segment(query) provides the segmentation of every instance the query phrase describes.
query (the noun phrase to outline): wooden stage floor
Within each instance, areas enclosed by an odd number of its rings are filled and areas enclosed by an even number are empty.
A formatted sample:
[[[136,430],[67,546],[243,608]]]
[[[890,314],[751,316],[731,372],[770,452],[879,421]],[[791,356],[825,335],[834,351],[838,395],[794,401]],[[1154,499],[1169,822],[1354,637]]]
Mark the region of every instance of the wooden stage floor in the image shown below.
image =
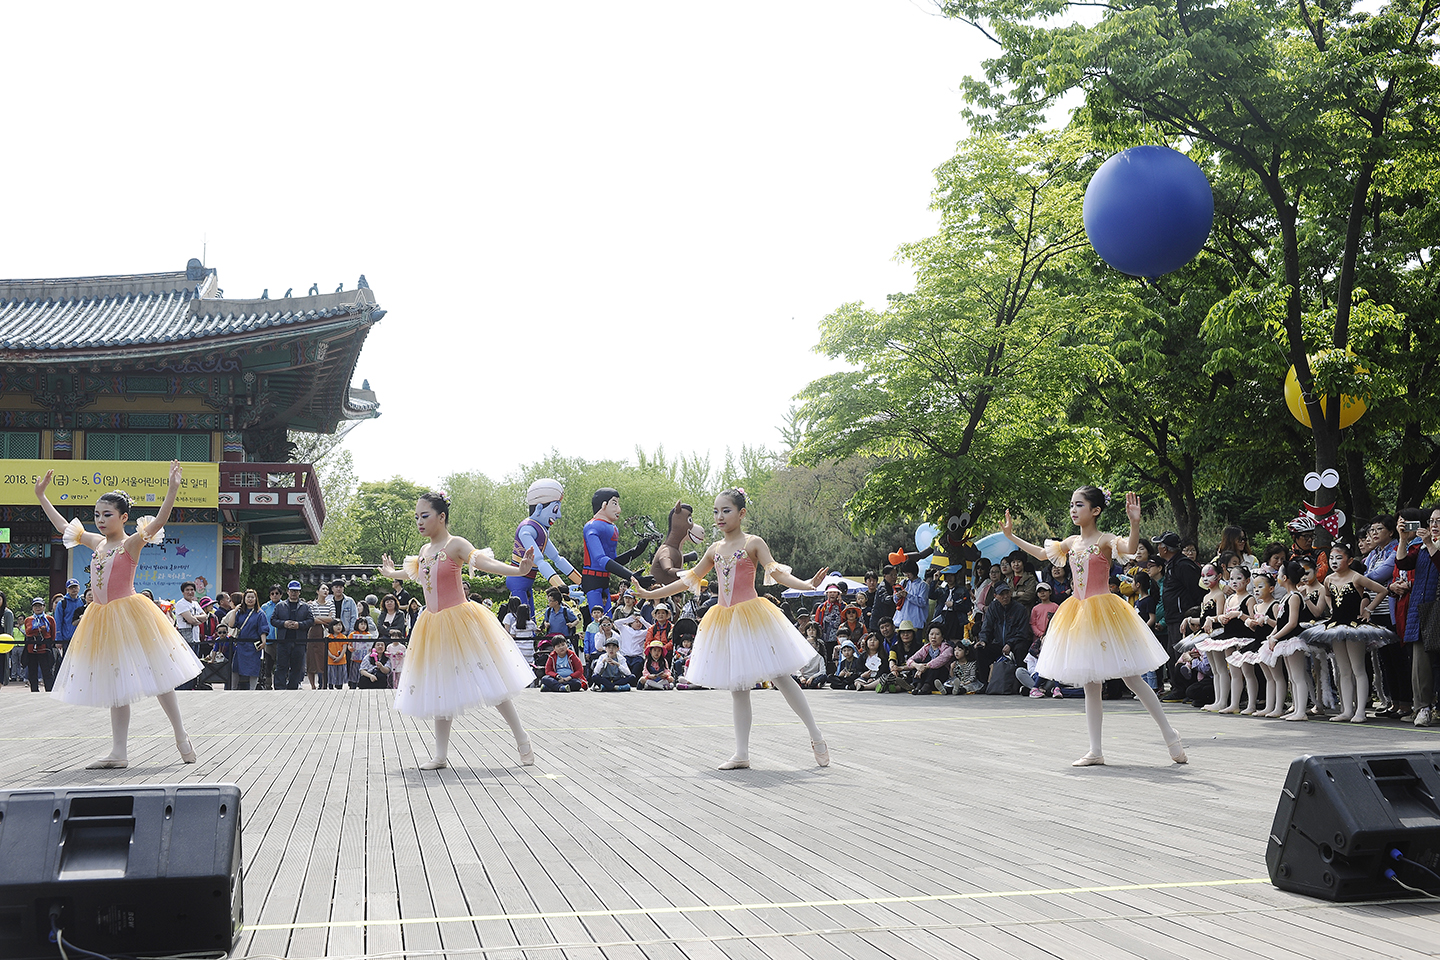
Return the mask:
[[[242,786],[246,921],[238,957],[470,956],[492,958],[1041,958],[1384,957],[1396,960],[1440,956],[1440,902],[1334,905],[1278,891],[1265,880],[1265,842],[1287,766],[1297,754],[1440,748],[1440,728],[1264,721],[1166,705],[1187,743],[1190,765],[1171,765],[1153,723],[1133,701],[1106,704],[1106,768],[1071,768],[1086,746],[1081,702],[974,696],[963,698],[821,692],[809,698],[831,746],[832,767],[815,767],[807,736],[777,691],[754,692],[753,770],[721,773],[714,766],[731,753],[730,696],[722,692],[523,694],[518,705],[535,741],[536,766],[520,768],[508,730],[493,710],[456,720],[450,770],[424,773],[431,731],[395,713],[388,692],[181,692],[181,704],[201,762],[182,766],[157,703],[135,707],[129,770],[85,771],[82,765],[108,748],[108,713],[65,706],[13,684],[0,691],[4,787],[161,782],[231,782]]]

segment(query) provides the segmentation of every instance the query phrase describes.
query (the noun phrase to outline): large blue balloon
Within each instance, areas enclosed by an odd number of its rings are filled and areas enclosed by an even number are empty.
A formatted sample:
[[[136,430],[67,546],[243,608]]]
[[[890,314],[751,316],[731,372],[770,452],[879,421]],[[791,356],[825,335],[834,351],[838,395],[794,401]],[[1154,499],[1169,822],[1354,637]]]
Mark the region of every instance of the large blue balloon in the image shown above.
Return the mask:
[[[1154,278],[1182,267],[1200,251],[1211,231],[1215,202],[1207,179],[1199,167],[1185,155],[1164,146],[1139,146],[1122,151],[1108,159],[1097,171],[1086,188],[1083,206],[1083,219],[1086,233],[1098,255],[1114,268],[1128,275]]]

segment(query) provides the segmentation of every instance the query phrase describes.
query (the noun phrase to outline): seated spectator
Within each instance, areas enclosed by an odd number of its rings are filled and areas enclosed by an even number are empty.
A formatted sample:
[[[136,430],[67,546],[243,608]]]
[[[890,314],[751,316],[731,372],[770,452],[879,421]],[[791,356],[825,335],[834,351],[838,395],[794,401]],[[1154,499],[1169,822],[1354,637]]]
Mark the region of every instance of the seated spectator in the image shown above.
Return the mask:
[[[618,636],[621,655],[625,657],[629,674],[637,678],[643,665],[645,637],[651,625],[637,609],[633,609],[628,615],[613,614],[612,617]]]
[[[329,640],[327,647],[327,685],[333,689],[342,688],[347,681],[350,651],[353,644],[342,623],[337,619],[328,626]]]
[[[1184,689],[1184,702],[1188,702],[1197,707],[1203,707],[1213,702],[1215,698],[1215,689],[1209,661],[1205,654],[1192,648],[1179,655],[1176,667],[1179,678],[1176,685]]]
[[[621,655],[619,641],[615,638],[608,638],[605,643],[604,651],[593,664],[591,672],[591,689],[606,692],[628,692],[631,688],[630,683],[634,676],[629,669],[626,659]]]
[[[910,693],[912,688],[910,684],[903,675],[904,660],[893,650],[886,655],[886,666],[875,689],[876,693]]]
[[[693,650],[694,637],[690,634],[677,634],[677,643],[671,669],[676,681],[676,689],[705,689],[689,682],[685,675]]]
[[[950,669],[950,676],[943,688],[952,695],[976,694],[984,691],[984,684],[977,680],[975,664],[971,661],[971,652],[967,647],[955,647]]]
[[[360,662],[358,689],[381,689],[390,687],[392,670],[386,650],[386,643],[382,640],[376,640],[370,646],[369,650]]]
[[[902,667],[918,649],[918,643],[916,639],[916,627],[909,619],[900,621],[896,628],[895,636],[887,643],[887,651],[898,659]]]
[[[857,605],[852,604],[841,610],[841,626],[847,630],[847,634],[853,644],[862,641],[866,633],[863,609]],[[839,642],[837,629],[836,643]]]
[[[1033,642],[1024,659],[1024,665],[1016,667],[1016,678],[1020,683],[1022,690],[1028,690],[1030,698],[1042,698],[1047,691],[1055,698],[1062,698],[1063,694],[1059,684],[1040,675],[1038,669],[1038,660],[1043,644],[1043,638],[1037,637]]]
[[[928,631],[927,642],[906,661],[907,676],[912,686],[911,693],[918,695],[928,693],[943,694],[943,683],[949,676],[949,665],[954,656],[954,648],[943,636],[943,630],[938,626],[932,626]]]
[[[599,619],[605,616],[603,606],[595,604],[590,609],[588,622],[585,626],[583,633],[583,643],[578,652],[582,655],[582,659],[588,664],[596,653],[603,648],[603,642],[597,644],[596,640],[599,635]]]
[[[648,642],[647,653],[641,673],[641,689],[656,690],[669,690],[674,688],[674,677],[664,643],[659,639]],[[657,616],[660,611],[657,606]]]
[[[868,691],[875,690],[882,679],[887,668],[887,652],[883,649],[878,633],[871,633],[866,637],[864,652],[859,658],[861,662],[861,672],[855,682],[856,689]]]
[[[553,637],[551,652],[547,660],[544,676],[540,678],[542,692],[568,692],[585,689],[584,667],[579,657],[570,650],[568,640],[562,636]]]
[[[390,680],[392,688],[398,688],[404,659],[407,649],[407,643],[396,638],[387,645],[386,652],[391,669]]]
[[[819,639],[811,637],[810,642],[815,655],[804,665],[794,678],[802,689],[822,689],[828,679],[823,644]]]
[[[837,648],[839,658],[829,678],[830,688],[840,690],[852,690],[864,671],[863,664],[857,655],[857,648],[849,638],[839,639]]]
[[[1043,637],[1048,630],[1050,622],[1058,608],[1058,604],[1053,601],[1053,587],[1047,582],[1041,581],[1036,584],[1036,593],[1037,601],[1030,611],[1030,618],[1032,637]]]
[[[1004,647],[1008,645],[1028,651],[1033,639],[1028,608],[1015,600],[1009,584],[1002,582],[995,590],[995,598],[988,607],[982,622],[980,634],[975,646],[977,676],[988,685],[990,678],[990,666],[1002,653]],[[1012,662],[1010,670],[1015,669]]]

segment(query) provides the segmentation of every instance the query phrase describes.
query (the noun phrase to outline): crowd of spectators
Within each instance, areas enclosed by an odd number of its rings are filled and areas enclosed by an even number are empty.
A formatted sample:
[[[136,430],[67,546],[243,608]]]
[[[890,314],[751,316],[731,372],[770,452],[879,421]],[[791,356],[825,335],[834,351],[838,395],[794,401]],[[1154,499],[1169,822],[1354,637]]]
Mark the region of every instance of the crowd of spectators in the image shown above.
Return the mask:
[[[920,695],[1027,695],[1032,698],[1082,696],[1082,691],[1038,674],[1036,667],[1053,615],[1073,590],[1066,566],[1039,564],[1018,550],[997,562],[982,559],[971,569],[929,567],[923,575],[914,560],[866,574],[861,588],[831,582],[818,597],[770,598],[814,648],[814,656],[795,678],[803,688]],[[272,585],[263,599],[255,590],[198,597],[196,583],[183,583],[179,600],[155,601],[172,613],[178,630],[208,667],[191,687],[250,689],[359,689],[393,687],[400,682],[409,635],[423,607],[399,579],[380,597],[337,579],[305,599],[299,582]],[[699,593],[652,604],[622,588],[611,609],[577,610],[570,595],[555,587],[547,591],[545,609],[532,612],[515,597],[490,605],[536,674],[535,686],[546,692],[692,689],[685,672],[699,623],[716,598],[703,583]],[[1128,600],[1171,657],[1165,666],[1144,678],[1168,701],[1204,706],[1215,698],[1211,661],[1182,642],[1203,620],[1202,565],[1214,571],[1213,602],[1243,608],[1252,570],[1268,585],[1289,560],[1304,560],[1325,579],[1328,541],[1323,530],[1301,520],[1291,524],[1291,544],[1269,543],[1257,557],[1242,529],[1227,526],[1214,553],[1169,532],[1114,562],[1108,589]],[[1434,672],[1440,653],[1440,618],[1435,605],[1440,519],[1439,508],[1375,518],[1360,528],[1358,548],[1368,578],[1386,586],[1390,596],[1376,605],[1371,621],[1394,630],[1400,642],[1379,647],[1368,660],[1381,716],[1428,725],[1434,715]],[[35,690],[51,688],[60,659],[91,598],[73,579],[50,603],[36,597],[25,616],[0,593],[0,627],[21,640],[0,665],[0,682],[23,678]],[[1334,701],[1323,654],[1312,657],[1324,705]],[[1133,696],[1118,680],[1105,686],[1108,698]]]

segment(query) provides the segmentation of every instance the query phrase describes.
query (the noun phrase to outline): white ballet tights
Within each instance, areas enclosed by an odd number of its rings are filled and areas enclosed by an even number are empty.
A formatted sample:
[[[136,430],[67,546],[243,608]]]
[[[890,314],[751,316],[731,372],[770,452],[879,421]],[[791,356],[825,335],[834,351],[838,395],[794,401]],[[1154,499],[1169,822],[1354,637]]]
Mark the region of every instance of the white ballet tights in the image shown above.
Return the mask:
[[[112,749],[106,759],[121,760],[128,760],[128,731],[132,709],[127,705],[111,708],[112,740]]]
[[[1266,708],[1262,716],[1269,717],[1278,717],[1283,715],[1287,688],[1286,676],[1283,664],[1278,661],[1274,666],[1262,661],[1261,665],[1266,681]]]
[[[513,701],[507,700],[497,705],[496,709],[509,726],[522,753],[527,752],[530,741]],[[448,762],[448,745],[454,718],[444,717],[435,717],[434,721],[435,737],[435,747],[431,761],[432,765],[442,765]]]
[[[1231,666],[1231,704],[1220,713],[1243,713],[1250,716],[1256,712],[1256,679],[1253,664],[1246,663],[1238,667]],[[1240,707],[1242,696],[1242,684],[1244,697],[1247,701],[1247,707],[1242,711]]]
[[[753,715],[749,689],[732,691],[732,710],[736,742],[736,751],[731,760],[737,762],[749,760],[748,748]],[[784,697],[787,703],[806,727],[812,741],[821,743],[824,739],[813,716],[803,692],[792,676],[784,675],[770,680]]]
[[[1223,654],[1213,651],[1208,651],[1206,655],[1211,667],[1211,673],[1215,696],[1214,700],[1201,709],[1210,712],[1220,712],[1225,710],[1230,706],[1231,694],[1231,675],[1230,667]]]
[[[1307,720],[1307,703],[1310,699],[1309,678],[1309,667],[1307,663],[1307,655],[1303,652],[1297,652],[1286,655],[1285,662],[1292,689],[1293,705],[1292,712],[1286,716],[1288,720]]]
[[[448,743],[454,718],[444,717],[434,717],[435,745],[431,763],[438,765],[445,764],[448,759]]]
[[[1366,645],[1363,641],[1335,640],[1333,647],[1335,667],[1342,703],[1342,713],[1332,720],[1340,721],[1365,722],[1369,696],[1369,683],[1365,665]]]
[[[1154,690],[1139,675],[1122,678],[1126,685],[1146,709],[1161,731],[1165,742],[1173,751],[1178,748],[1179,736],[1170,723]],[[1090,743],[1090,749],[1086,756],[1090,758],[1099,758],[1103,756],[1101,729],[1103,718],[1102,682],[1084,684],[1086,720]]]

